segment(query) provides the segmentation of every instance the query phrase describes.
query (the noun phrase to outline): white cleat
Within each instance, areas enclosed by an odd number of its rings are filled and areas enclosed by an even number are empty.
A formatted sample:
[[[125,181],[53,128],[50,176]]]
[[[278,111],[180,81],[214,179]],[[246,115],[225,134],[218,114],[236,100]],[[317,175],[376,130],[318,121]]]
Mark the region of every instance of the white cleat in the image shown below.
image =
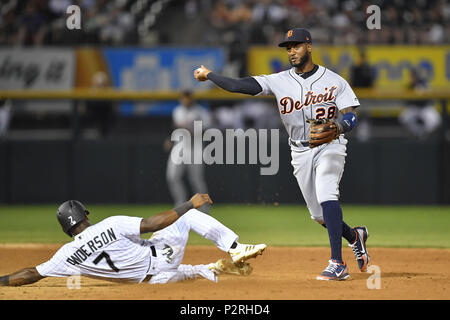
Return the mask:
[[[240,244],[238,243],[236,247],[237,248],[231,249],[228,251],[232,259],[233,263],[238,263],[243,262],[258,255],[261,255],[266,248],[267,246],[264,244],[253,245],[247,244]]]

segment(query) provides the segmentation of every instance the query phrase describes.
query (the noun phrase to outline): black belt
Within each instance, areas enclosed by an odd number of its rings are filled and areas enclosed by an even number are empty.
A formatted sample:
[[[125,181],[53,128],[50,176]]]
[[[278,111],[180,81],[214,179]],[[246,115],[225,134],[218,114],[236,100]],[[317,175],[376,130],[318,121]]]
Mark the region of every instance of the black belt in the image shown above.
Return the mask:
[[[150,246],[152,256],[156,258],[157,257],[156,252],[156,250],[154,246],[152,246],[154,245]],[[142,282],[148,282],[152,277],[152,275],[150,274],[146,276]],[[150,260],[150,266],[151,264],[151,258]]]
[[[290,143],[291,144],[296,147],[309,147],[309,141],[302,142],[298,143],[291,139],[289,139]]]

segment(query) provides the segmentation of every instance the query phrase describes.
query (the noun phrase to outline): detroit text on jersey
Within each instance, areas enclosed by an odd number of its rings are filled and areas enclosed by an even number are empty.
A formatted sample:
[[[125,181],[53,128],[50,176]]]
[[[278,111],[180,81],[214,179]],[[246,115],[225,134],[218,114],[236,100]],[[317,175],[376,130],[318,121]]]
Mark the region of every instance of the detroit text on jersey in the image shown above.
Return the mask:
[[[283,114],[288,114],[294,111],[300,110],[304,107],[306,107],[310,105],[313,106],[320,103],[325,102],[331,101],[335,99],[334,93],[338,86],[332,86],[330,89],[324,88],[325,93],[321,93],[316,95],[315,96],[314,91],[308,91],[305,95],[305,102],[302,104],[300,100],[295,101],[292,97],[287,96],[282,98],[279,103],[282,108],[279,112]],[[318,115],[320,114],[316,115],[320,118],[324,114]]]

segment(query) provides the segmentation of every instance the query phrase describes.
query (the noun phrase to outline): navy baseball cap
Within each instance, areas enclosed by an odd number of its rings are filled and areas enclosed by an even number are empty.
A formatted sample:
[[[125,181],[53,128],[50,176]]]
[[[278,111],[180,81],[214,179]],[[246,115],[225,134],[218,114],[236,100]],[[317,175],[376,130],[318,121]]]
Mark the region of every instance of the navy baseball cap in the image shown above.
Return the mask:
[[[277,46],[282,47],[286,47],[288,43],[295,42],[306,43],[312,43],[312,39],[309,31],[305,29],[301,28],[295,28],[290,30],[285,34],[284,41]]]

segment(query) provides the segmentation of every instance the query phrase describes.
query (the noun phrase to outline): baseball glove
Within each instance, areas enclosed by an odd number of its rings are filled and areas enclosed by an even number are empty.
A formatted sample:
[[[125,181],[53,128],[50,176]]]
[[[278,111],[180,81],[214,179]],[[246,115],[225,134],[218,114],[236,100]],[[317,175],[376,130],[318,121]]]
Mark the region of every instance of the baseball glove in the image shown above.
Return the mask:
[[[307,120],[310,124],[310,134],[309,147],[313,148],[323,144],[328,143],[332,141],[338,137],[342,132],[342,128],[340,124],[334,120],[328,119],[317,119],[315,120]]]

